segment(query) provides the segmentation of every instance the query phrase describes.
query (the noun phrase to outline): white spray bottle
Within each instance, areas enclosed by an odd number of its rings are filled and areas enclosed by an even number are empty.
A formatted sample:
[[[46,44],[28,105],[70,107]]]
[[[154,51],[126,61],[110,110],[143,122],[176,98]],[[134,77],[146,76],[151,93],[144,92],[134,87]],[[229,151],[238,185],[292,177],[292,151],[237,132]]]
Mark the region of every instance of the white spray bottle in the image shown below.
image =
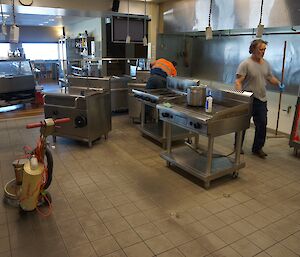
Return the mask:
[[[208,94],[206,98],[205,111],[209,113],[213,112],[212,111],[213,98],[211,94],[211,90],[208,90]]]

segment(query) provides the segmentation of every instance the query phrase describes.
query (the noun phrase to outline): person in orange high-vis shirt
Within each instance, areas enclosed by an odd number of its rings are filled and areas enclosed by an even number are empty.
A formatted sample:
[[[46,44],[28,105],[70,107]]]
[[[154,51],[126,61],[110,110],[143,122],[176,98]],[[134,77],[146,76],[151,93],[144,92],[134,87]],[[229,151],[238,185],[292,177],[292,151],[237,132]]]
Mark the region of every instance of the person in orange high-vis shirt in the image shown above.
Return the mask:
[[[167,76],[176,76],[177,72],[175,67],[177,64],[175,61],[171,62],[163,58],[161,58],[151,63],[151,69],[150,73],[151,75],[147,82],[146,88],[149,89],[166,88],[166,80]]]

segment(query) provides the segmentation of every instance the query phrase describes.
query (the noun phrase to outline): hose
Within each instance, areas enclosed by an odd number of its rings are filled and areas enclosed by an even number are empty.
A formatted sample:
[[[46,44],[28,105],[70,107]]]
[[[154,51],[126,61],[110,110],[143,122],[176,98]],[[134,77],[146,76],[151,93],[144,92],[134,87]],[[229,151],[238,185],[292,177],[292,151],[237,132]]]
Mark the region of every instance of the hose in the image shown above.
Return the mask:
[[[47,179],[43,187],[44,190],[48,188],[50,185],[52,180],[53,166],[53,157],[51,152],[49,148],[47,147],[46,146],[45,154],[47,161]]]

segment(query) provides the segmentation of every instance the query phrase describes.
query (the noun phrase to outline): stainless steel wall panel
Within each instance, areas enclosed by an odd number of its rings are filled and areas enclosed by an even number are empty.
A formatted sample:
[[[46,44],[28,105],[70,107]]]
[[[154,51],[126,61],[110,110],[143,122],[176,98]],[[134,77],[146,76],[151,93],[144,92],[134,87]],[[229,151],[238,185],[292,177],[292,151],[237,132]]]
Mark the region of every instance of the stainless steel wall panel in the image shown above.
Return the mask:
[[[188,36],[182,35],[168,35],[160,34],[157,39],[157,58],[162,57],[172,61],[176,61],[177,63],[176,69],[180,71],[180,76],[191,77],[191,65],[193,57],[192,54],[192,50],[194,45],[193,38]]]
[[[206,41],[204,37],[189,37],[182,35],[160,35],[158,41],[157,52],[158,56],[172,59],[174,58],[179,64],[177,68],[179,76],[186,76],[198,78],[201,80],[215,81],[227,84],[233,84],[235,80],[235,74],[239,63],[250,55],[248,51],[250,43],[255,37],[250,35],[240,35],[230,36],[222,35],[211,40]],[[300,38],[298,34],[278,34],[274,35],[264,35],[263,39],[269,42],[265,56],[265,59],[271,64],[274,75],[280,80],[281,76],[284,41],[287,41],[287,47],[285,65],[284,83],[286,86],[286,93],[297,95],[299,84],[300,86]],[[183,50],[179,47],[186,38],[192,41],[192,45],[189,47],[190,65],[188,68],[183,66],[183,57],[179,53]],[[268,86],[268,90],[279,90],[272,86]]]
[[[204,31],[208,24],[209,5],[211,1],[205,0],[182,0],[180,1],[163,3],[164,33]],[[212,16],[211,25],[214,30],[224,30],[256,28],[259,22],[261,0],[213,0],[212,9]],[[300,1],[288,0],[265,0],[263,10],[262,23],[267,27],[278,27],[295,26],[300,25]]]
[[[228,84],[233,84],[235,80],[235,74],[239,63],[250,55],[248,51],[250,43],[254,38],[251,36],[236,36],[232,37],[223,37],[208,41],[204,40],[204,38],[198,38],[194,39],[194,47],[191,76],[208,80],[217,81]],[[269,42],[265,55],[265,59],[271,64],[274,75],[279,79],[281,78],[284,40],[287,40],[287,47],[285,65],[284,83],[286,86],[286,92],[292,94],[297,94],[300,83],[300,39],[298,35],[268,35],[263,38]],[[268,86],[268,90],[279,90],[272,86]]]

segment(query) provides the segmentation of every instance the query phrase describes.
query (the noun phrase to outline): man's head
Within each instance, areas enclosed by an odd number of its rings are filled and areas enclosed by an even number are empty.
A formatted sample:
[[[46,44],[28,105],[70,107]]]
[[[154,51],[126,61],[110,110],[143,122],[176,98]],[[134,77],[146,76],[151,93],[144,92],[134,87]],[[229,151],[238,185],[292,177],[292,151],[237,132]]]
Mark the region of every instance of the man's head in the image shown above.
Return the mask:
[[[252,41],[249,48],[249,53],[251,54],[258,59],[262,59],[264,56],[264,55],[268,42],[261,39],[256,39]]]

